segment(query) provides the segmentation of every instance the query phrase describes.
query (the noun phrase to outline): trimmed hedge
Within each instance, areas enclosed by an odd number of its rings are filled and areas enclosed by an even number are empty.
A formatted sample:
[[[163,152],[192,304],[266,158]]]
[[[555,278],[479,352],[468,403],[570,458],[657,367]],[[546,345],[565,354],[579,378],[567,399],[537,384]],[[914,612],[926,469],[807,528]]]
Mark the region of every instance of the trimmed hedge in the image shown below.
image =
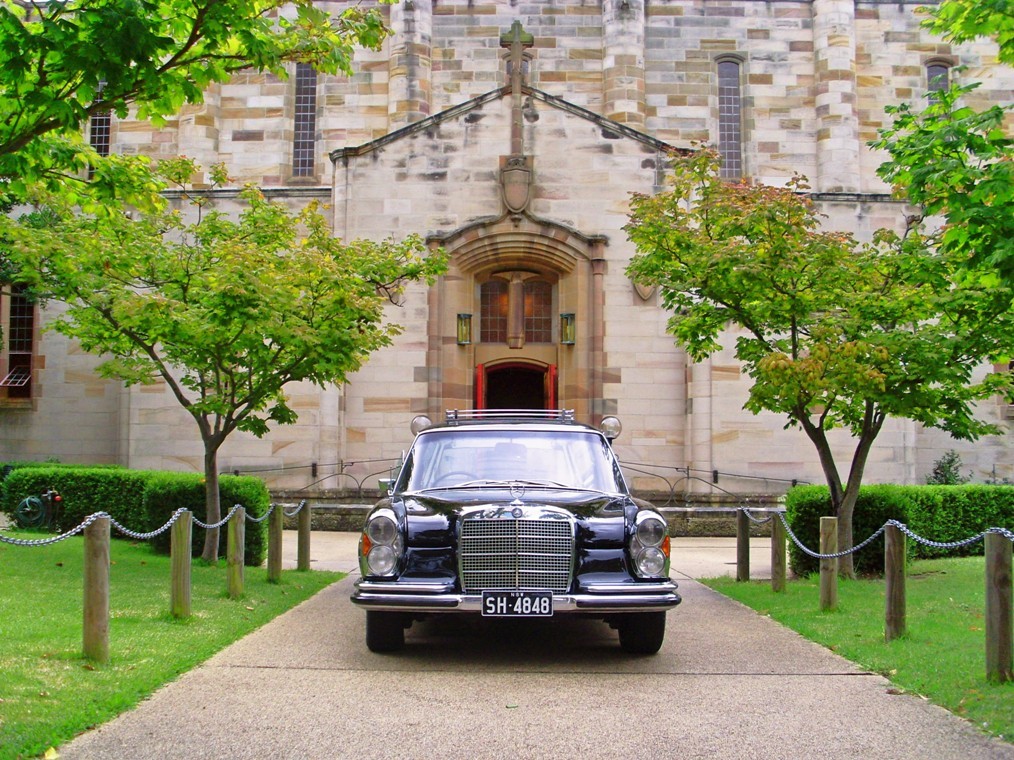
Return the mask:
[[[933,542],[946,543],[967,539],[991,527],[1014,528],[1014,488],[1006,486],[968,485],[931,485],[919,486],[871,485],[861,487],[853,518],[853,541],[858,545],[891,519],[904,523],[916,534]],[[786,520],[800,541],[813,551],[819,551],[819,519],[831,514],[829,490],[826,486],[802,486],[791,489],[786,498]],[[943,549],[927,546],[910,539],[906,543],[909,558],[981,555],[985,549],[982,541],[957,549]],[[882,574],[884,541],[882,535],[853,556],[857,574]],[[819,561],[811,557],[790,541],[789,546],[791,568],[799,576],[818,571]]]
[[[202,476],[186,473],[158,472],[149,477],[145,501],[147,520],[154,530],[169,520],[173,512],[182,507],[191,510],[195,519],[207,523],[205,505],[205,490]],[[254,477],[221,475],[219,488],[222,517],[236,504],[241,504],[249,517],[261,517],[270,507],[270,496],[262,481]],[[257,524],[248,520],[245,527],[245,565],[258,566],[265,560],[267,551],[267,520]],[[198,557],[203,551],[205,531],[195,525],[192,532],[192,553]],[[169,554],[171,538],[169,530],[151,540],[156,551]],[[219,532],[219,556],[224,558],[227,548],[227,532],[224,525]]]
[[[196,519],[206,522],[203,476],[198,474],[132,470],[118,467],[89,467],[66,465],[32,465],[14,467],[0,485],[0,510],[13,519],[18,504],[27,496],[37,496],[50,488],[57,490],[62,498],[57,514],[56,529],[65,531],[81,523],[87,516],[100,511],[105,512],[125,527],[137,533],[151,532],[165,524],[176,509],[183,507],[192,511]],[[270,508],[270,496],[263,482],[256,477],[223,475],[220,479],[220,493],[223,515],[236,503],[242,504],[251,517],[260,517]],[[245,563],[256,567],[265,560],[267,548],[267,523],[248,522],[246,526]],[[170,530],[151,540],[156,550],[168,554],[170,543]],[[204,531],[195,526],[193,533],[194,554],[199,555],[203,549]],[[224,529],[220,533],[220,557],[225,555],[226,533]],[[114,528],[113,535],[120,535]]]

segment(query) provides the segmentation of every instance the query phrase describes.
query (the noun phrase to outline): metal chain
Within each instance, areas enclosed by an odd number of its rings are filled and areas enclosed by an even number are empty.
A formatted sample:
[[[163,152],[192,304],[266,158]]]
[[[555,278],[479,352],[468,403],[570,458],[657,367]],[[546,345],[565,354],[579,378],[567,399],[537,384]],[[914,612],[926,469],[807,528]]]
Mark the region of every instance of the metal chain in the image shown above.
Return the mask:
[[[182,507],[174,512],[169,520],[161,527],[151,532],[145,533],[138,533],[127,528],[114,519],[110,517],[111,523],[120,533],[136,540],[146,540],[157,536],[167,531],[179,518],[186,509]]]
[[[1014,543],[1014,531],[1009,530],[1004,528],[997,527],[993,527],[988,529],[985,533],[990,534],[997,534],[1001,535],[1005,537],[1013,543]]]
[[[784,513],[777,513],[787,532],[793,541],[804,553],[813,558],[818,559],[834,559],[843,557],[857,552],[864,548],[875,540],[886,529],[886,523],[882,526],[872,535],[864,541],[850,549],[841,551],[834,553],[822,553],[814,552],[804,545],[793,532],[789,526]]]
[[[276,505],[272,504],[265,514],[258,518],[253,517],[247,513],[246,519],[250,521],[256,523],[260,523],[267,519],[272,513]]]
[[[804,545],[793,532],[789,526],[784,513],[777,514],[794,543],[806,554],[813,558],[820,559],[831,559],[843,557],[861,550],[878,538],[889,525],[895,526],[907,536],[924,545],[936,548],[947,549],[960,548],[981,541],[987,533],[996,533],[1002,535],[1014,542],[1014,532],[1003,528],[990,528],[979,534],[963,540],[951,542],[936,542],[922,537],[914,532],[903,523],[892,519],[888,521],[866,540],[850,549],[834,553],[823,554],[814,552]]]
[[[297,507],[291,512],[287,511],[283,511],[285,517],[293,517],[299,514],[306,505],[308,500],[304,499],[299,502]]]
[[[60,535],[44,539],[36,539],[32,540],[11,538],[6,536],[0,535],[0,543],[5,543],[18,546],[42,546],[54,544],[76,535],[92,525],[97,520],[104,517],[109,517],[108,513],[104,512],[96,512],[84,519],[83,522],[74,528]]]
[[[766,524],[773,519],[774,515],[770,514],[764,518],[754,518],[750,512],[749,508],[741,507],[739,511],[743,512],[749,520],[755,524],[760,525]]]
[[[230,520],[233,515],[242,505],[236,503],[227,515],[218,522],[214,524],[206,524],[195,518],[193,518],[193,523],[199,527],[205,529],[211,529],[218,528],[226,524]]]

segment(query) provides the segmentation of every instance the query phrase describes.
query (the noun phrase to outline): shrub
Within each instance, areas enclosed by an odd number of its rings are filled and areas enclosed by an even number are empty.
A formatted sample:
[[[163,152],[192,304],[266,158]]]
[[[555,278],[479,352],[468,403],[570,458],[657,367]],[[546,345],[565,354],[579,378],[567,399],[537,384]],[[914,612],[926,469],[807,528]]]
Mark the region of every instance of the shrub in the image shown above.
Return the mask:
[[[936,485],[959,485],[971,481],[971,476],[963,476],[961,472],[962,462],[960,455],[954,450],[950,450],[935,462],[932,472],[927,478],[927,484]]]
[[[145,479],[150,473],[122,468],[73,466],[65,465],[16,466],[4,480],[0,509],[12,518],[19,503],[28,496],[37,496],[50,489],[58,491],[62,498],[57,514],[56,524],[62,531],[76,526],[87,516],[96,512],[106,512],[123,525],[135,530],[144,530],[144,515],[142,497]]]
[[[88,516],[96,512],[105,512],[123,526],[137,533],[151,532],[165,524],[176,509],[183,507],[193,512],[195,518],[206,522],[203,477],[198,474],[132,470],[121,467],[25,464],[13,467],[0,486],[0,510],[13,519],[17,507],[26,496],[37,496],[52,488],[62,496],[54,529],[67,530],[79,524]],[[258,517],[266,513],[270,505],[270,496],[263,482],[255,477],[222,475],[220,481],[221,502],[225,513],[235,504],[243,504],[249,516]],[[245,562],[249,565],[259,565],[265,560],[267,547],[267,524],[248,521],[246,525]],[[170,530],[151,540],[156,550],[169,553]],[[192,542],[198,555],[203,548],[204,532],[195,526]],[[224,557],[226,549],[226,531],[220,533],[220,555]],[[112,535],[121,535],[114,529]]]
[[[922,538],[939,543],[949,543],[967,539],[990,527],[1014,527],[1014,488],[1003,486],[968,485],[956,486],[916,486],[872,485],[861,487],[853,518],[853,539],[855,544],[861,543],[891,519],[901,522]],[[804,486],[791,489],[786,498],[786,519],[799,540],[814,552],[819,551],[819,518],[831,514],[829,492],[826,486]],[[884,542],[882,535],[855,555],[855,569],[860,574],[877,574],[882,573]],[[982,541],[957,549],[944,549],[928,546],[909,539],[906,544],[908,557],[962,556],[983,554]],[[819,570],[819,560],[812,558],[792,542],[789,547],[791,568],[799,576]]]
[[[159,472],[148,479],[144,496],[144,507],[147,517],[148,530],[154,530],[166,523],[177,509],[184,508],[192,511],[194,518],[206,523],[204,476],[193,473]],[[259,517],[265,514],[270,506],[270,496],[262,481],[254,477],[221,475],[219,491],[223,518],[235,504],[241,504],[249,517]],[[267,522],[255,523],[248,520],[245,527],[245,565],[259,566],[266,559],[267,545]],[[155,550],[164,553],[170,552],[171,531],[166,531],[151,540]],[[202,554],[204,542],[204,530],[194,526],[192,533],[192,551],[195,556]],[[224,525],[219,535],[219,556],[225,556],[227,544],[227,532]]]

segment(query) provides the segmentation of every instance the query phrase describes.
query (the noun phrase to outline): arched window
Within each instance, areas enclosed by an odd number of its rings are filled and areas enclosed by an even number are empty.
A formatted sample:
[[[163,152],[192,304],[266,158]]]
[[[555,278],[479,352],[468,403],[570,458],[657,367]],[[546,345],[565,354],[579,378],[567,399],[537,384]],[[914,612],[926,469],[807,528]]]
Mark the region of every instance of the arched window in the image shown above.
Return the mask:
[[[718,146],[722,161],[721,176],[726,179],[739,179],[743,176],[742,131],[741,65],[739,61],[731,60],[720,60],[718,64]]]
[[[927,92],[932,93],[943,91],[948,89],[950,85],[949,78],[949,66],[941,62],[930,62],[926,67]]]

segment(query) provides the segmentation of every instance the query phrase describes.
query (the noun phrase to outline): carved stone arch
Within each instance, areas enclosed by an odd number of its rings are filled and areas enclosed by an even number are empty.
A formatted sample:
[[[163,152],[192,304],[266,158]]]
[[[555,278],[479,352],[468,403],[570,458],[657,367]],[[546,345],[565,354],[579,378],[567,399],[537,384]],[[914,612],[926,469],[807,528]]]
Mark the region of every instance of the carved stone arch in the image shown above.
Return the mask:
[[[443,248],[449,255],[449,271],[429,293],[429,347],[427,358],[430,410],[439,416],[445,408],[468,408],[474,401],[475,366],[508,360],[553,365],[558,373],[559,403],[589,419],[597,414],[601,394],[602,342],[602,280],[606,237],[586,235],[567,226],[522,215],[483,219],[445,234],[429,236],[430,246]],[[555,284],[554,321],[561,314],[575,315],[577,341],[562,344],[557,330],[552,344],[507,345],[480,342],[478,285],[489,278],[514,272],[531,273]],[[472,343],[462,344],[456,340],[458,320],[472,320]]]

